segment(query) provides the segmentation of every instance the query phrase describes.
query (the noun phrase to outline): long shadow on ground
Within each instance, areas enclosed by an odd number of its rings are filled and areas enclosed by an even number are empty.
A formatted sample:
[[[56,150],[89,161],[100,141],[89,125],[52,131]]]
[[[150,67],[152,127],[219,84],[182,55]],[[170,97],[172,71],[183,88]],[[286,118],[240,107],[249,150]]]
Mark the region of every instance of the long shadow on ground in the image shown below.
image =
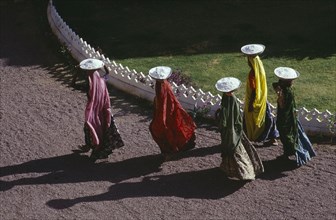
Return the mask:
[[[0,181],[0,191],[4,191],[18,185],[56,184],[85,182],[94,181],[110,181],[114,183],[160,171],[160,166],[162,159],[157,155],[152,155],[137,157],[114,163],[92,163],[87,156],[75,153],[54,157],[35,160],[17,165],[9,166],[0,168],[0,177],[6,176],[33,173],[43,174],[38,177],[23,178],[12,181]]]
[[[21,164],[3,167],[0,167],[0,177],[15,175],[23,175],[31,173],[37,173],[42,175],[35,177],[22,178],[11,181],[0,181],[0,191],[5,191],[10,189],[15,186],[20,185],[54,184],[73,183],[95,181],[109,181],[113,183],[117,183],[126,180],[142,176],[161,171],[160,167],[163,161],[162,155],[149,155],[127,159],[122,161],[108,163],[104,162],[96,163],[92,162],[87,155],[83,155],[76,153],[71,154],[34,160],[26,162]],[[218,153],[218,146],[212,146],[214,147],[202,148],[197,148],[187,152],[183,152],[176,158],[187,157],[203,157],[207,155]]]
[[[62,209],[67,208],[79,203],[88,202],[107,201],[125,199],[123,198],[146,197],[176,197],[189,198],[212,199],[218,199],[230,195],[245,185],[246,182],[242,181],[228,180],[218,168],[212,168],[210,169],[188,172],[177,173],[168,175],[164,175],[152,176],[143,178],[141,182],[130,182],[118,183],[111,186],[107,192],[98,195],[82,197],[74,199],[58,199],[49,201],[47,205],[56,209]]]
[[[97,181],[108,181],[112,183],[108,191],[99,195],[88,196],[72,199],[57,199],[49,201],[47,205],[56,209],[62,209],[70,207],[78,203],[87,202],[118,200],[125,198],[144,197],[168,197],[172,196],[184,198],[217,199],[230,195],[246,184],[246,181],[238,181],[227,179],[220,170],[216,167],[208,169],[177,173],[165,175],[156,175],[154,174],[161,171],[160,166],[162,162],[160,155],[150,155],[128,159],[122,161],[111,163],[92,163],[87,156],[75,153],[66,155],[49,158],[35,160],[17,165],[9,166],[0,168],[0,177],[13,175],[17,176],[32,173],[42,174],[37,177],[22,178],[11,181],[0,181],[0,191],[5,191],[10,189],[15,186],[22,185],[57,184]],[[276,160],[264,161],[265,173],[258,178],[268,180],[272,180],[286,176],[283,172],[295,169],[295,163],[290,163],[274,159]],[[181,154],[181,157],[202,157],[206,155],[219,153],[220,149],[218,145],[206,148],[197,148]],[[128,179],[139,178],[137,182],[126,182]]]

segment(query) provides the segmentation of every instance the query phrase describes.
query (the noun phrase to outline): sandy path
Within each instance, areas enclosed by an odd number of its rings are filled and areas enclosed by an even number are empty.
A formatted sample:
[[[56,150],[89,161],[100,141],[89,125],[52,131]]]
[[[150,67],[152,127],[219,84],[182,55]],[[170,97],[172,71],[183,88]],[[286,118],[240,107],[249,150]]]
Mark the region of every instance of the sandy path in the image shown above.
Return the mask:
[[[1,9],[0,74],[0,145],[1,149],[0,164],[0,219],[203,219],[336,219],[336,186],[336,153],[335,146],[315,145],[318,155],[306,166],[296,169],[290,164],[284,164],[274,159],[281,154],[281,147],[258,148],[265,165],[266,172],[255,181],[247,183],[227,180],[217,168],[220,162],[219,136],[211,126],[198,124],[197,149],[179,155],[174,161],[162,163],[158,155],[159,150],[149,134],[148,127],[152,113],[148,104],[111,88],[110,92],[114,115],[126,147],[116,150],[110,159],[93,164],[87,159],[87,155],[78,155],[71,151],[84,142],[82,128],[86,98],[85,93],[70,86],[71,74],[64,62],[51,47],[49,38],[51,33],[41,31],[39,20],[45,20],[45,11],[41,12],[33,7],[32,1],[15,2],[3,0],[0,5]],[[14,15],[13,11],[21,11]]]

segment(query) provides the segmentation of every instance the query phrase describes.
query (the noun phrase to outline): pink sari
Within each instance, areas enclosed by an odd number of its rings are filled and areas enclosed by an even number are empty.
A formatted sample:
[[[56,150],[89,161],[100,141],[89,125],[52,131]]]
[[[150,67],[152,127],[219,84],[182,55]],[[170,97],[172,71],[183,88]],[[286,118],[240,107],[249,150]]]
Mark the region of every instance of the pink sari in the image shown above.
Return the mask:
[[[111,107],[109,95],[104,79],[102,79],[97,71],[90,73],[89,78],[89,85],[90,85],[89,89],[88,102],[86,106],[85,115],[85,125],[89,128],[92,140],[92,144],[98,148],[100,148],[100,145],[102,142],[105,131],[110,127],[111,121]]]

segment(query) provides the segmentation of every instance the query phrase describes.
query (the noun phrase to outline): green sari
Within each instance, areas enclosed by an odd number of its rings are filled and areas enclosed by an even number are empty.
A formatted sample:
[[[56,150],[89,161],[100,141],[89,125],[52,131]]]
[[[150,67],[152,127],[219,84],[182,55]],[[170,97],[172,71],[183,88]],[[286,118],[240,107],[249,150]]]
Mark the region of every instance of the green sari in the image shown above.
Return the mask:
[[[223,94],[222,98],[220,116],[219,114],[220,120],[219,120],[220,124],[219,126],[221,135],[222,151],[223,154],[233,154],[238,145],[241,144],[241,138],[243,129],[242,124],[242,119],[238,102],[236,97],[233,93],[231,97]]]
[[[220,168],[229,178],[233,178],[243,180],[253,180],[256,176],[264,171],[262,163],[255,148],[248,139],[243,131],[242,119],[240,111],[239,104],[235,95],[229,96],[223,94],[219,116],[219,129],[221,134],[222,160]]]
[[[280,139],[283,144],[284,151],[284,155],[289,156],[294,155],[298,147],[298,122],[296,114],[296,106],[294,96],[294,91],[292,87],[291,87],[289,83],[279,81],[277,85],[281,88],[278,100],[277,117],[276,124],[280,134]]]

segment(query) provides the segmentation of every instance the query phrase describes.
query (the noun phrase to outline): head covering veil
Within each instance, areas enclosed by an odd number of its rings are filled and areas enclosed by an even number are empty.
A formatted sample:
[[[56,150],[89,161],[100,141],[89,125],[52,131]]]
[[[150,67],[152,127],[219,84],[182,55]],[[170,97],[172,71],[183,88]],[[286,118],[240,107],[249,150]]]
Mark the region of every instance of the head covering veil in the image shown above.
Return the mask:
[[[267,105],[266,106],[267,98],[267,85],[266,76],[263,64],[258,56],[252,57],[254,56],[248,56],[248,60],[250,63],[254,72],[255,80],[255,99],[253,105],[254,110],[252,113],[252,117],[245,117],[246,126],[247,130],[247,135],[250,139],[254,140],[258,138],[262,133],[264,129],[265,123],[265,116]],[[249,114],[248,110],[248,105],[252,93],[252,89],[249,82],[249,76],[247,80],[244,111],[245,113]]]

